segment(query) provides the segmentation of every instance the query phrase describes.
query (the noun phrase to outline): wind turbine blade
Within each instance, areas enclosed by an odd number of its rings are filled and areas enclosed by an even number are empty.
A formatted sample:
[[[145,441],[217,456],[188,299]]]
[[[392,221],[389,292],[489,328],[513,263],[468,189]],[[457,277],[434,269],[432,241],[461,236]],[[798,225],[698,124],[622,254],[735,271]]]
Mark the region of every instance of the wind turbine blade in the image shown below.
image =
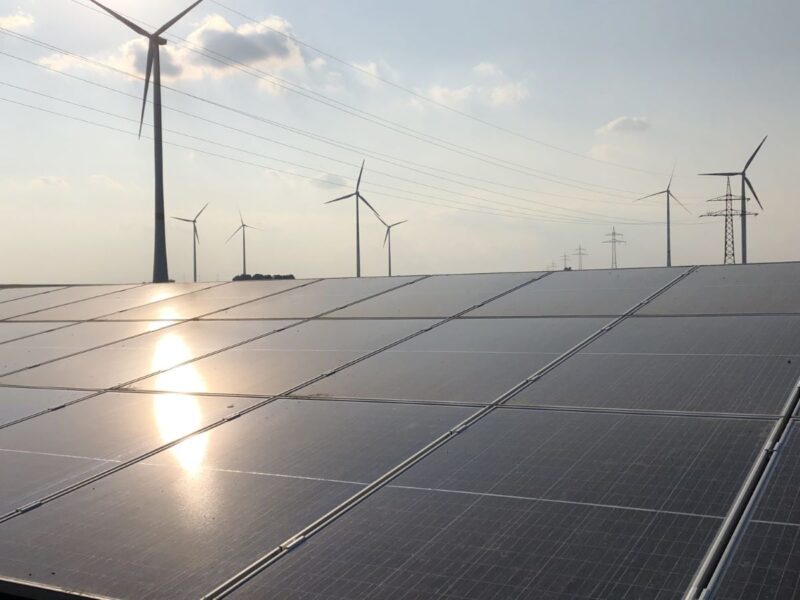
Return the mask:
[[[244,227],[247,228],[259,231],[263,231],[263,229],[245,224]]]
[[[240,222],[242,227],[246,226],[245,225],[241,211],[239,211],[240,217]]]
[[[391,227],[394,227],[408,222],[408,220],[402,220],[404,221],[397,222],[391,225]]]
[[[153,53],[159,51],[154,47],[155,43],[151,38],[148,45],[148,49],[146,69],[145,83],[142,108],[140,121],[139,138],[141,138],[144,117],[147,104],[147,100],[152,69],[155,57]]]
[[[383,246],[385,246],[389,237],[391,228],[390,226],[387,226],[386,231],[385,238],[384,236]]]
[[[635,199],[634,202],[636,202],[663,194],[669,190],[664,190],[639,198]]]
[[[744,175],[744,180],[747,186],[750,190],[759,206],[763,211],[763,206],[760,201],[749,179],[745,176]]]
[[[357,181],[356,190],[357,193],[360,187],[360,183],[362,178],[365,162],[365,160],[362,160],[362,164],[361,167]]]
[[[741,175],[741,172],[717,172],[715,173],[701,173],[698,175],[703,176],[737,176]]]
[[[198,0],[195,2],[186,9],[170,20],[166,23],[153,34],[155,35],[159,35],[164,32],[186,15],[189,12],[202,2],[204,0]]]
[[[199,234],[196,225],[192,224],[194,225],[193,230],[194,228],[194,236],[198,244],[199,242],[200,244]]]
[[[179,217],[170,217],[173,219],[185,222],[192,223],[194,222],[190,219],[183,218]]]
[[[671,187],[671,185],[674,175],[675,169],[675,165],[674,165],[671,173],[667,188],[667,191],[669,191]]]
[[[373,206],[368,202],[364,196],[360,194],[360,191],[358,194],[358,198],[365,203],[380,221],[385,224],[385,223],[379,214]]]
[[[196,221],[200,216],[206,209],[208,207],[209,203],[207,203],[197,214],[194,220]]]
[[[352,197],[356,196],[356,193],[352,193],[347,195],[339,197],[329,201],[325,202],[325,204],[328,204],[351,198]]]
[[[149,38],[151,34],[133,22],[126,18],[100,3],[95,0],[89,0],[94,4],[99,7],[107,13],[113,17],[120,21],[126,25],[131,29],[140,34]]]
[[[687,213],[692,214],[686,206],[682,204],[678,198],[671,192],[669,192],[669,195],[671,199],[675,200],[676,203],[684,209]]]
[[[227,244],[238,232],[244,228],[244,226],[240,226],[240,227],[236,229],[226,241]]]
[[[746,164],[743,170],[743,174],[747,169],[750,165],[761,148],[765,142],[768,136],[765,136],[762,141],[758,146],[749,159]]]

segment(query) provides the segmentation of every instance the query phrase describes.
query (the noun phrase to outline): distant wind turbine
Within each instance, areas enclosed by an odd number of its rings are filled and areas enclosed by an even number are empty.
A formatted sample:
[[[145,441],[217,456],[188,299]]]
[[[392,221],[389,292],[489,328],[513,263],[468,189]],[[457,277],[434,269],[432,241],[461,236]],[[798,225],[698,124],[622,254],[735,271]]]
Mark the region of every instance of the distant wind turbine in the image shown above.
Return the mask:
[[[203,1],[197,0],[187,8],[154,32],[150,33],[131,21],[95,0],[90,1],[137,33],[148,39],[148,49],[144,92],[139,131],[140,138],[147,101],[150,79],[153,74],[154,143],[155,163],[155,226],[153,282],[169,282],[166,246],[163,174],[162,120],[161,89],[160,47],[168,43],[161,35]]]
[[[208,205],[208,202],[197,214],[194,219],[190,219],[178,217],[172,217],[173,219],[193,224],[192,225],[193,231],[193,277],[195,284],[197,281],[197,243],[199,243],[199,237],[197,227],[197,221]]]
[[[385,224],[378,213],[360,192],[360,185],[363,173],[365,161],[363,160],[357,181],[355,192],[347,195],[342,196],[324,203],[329,204],[352,198],[356,199],[355,205],[356,211],[356,277],[361,277],[361,263],[360,240],[360,215],[359,211],[360,205],[360,201],[367,205],[380,221]]]
[[[643,200],[664,194],[666,202],[666,218],[667,234],[666,238],[667,244],[667,250],[666,267],[672,267],[671,248],[671,228],[670,205],[670,200],[673,200],[687,212],[691,214],[689,210],[683,205],[671,191],[671,185],[674,175],[674,167],[666,189],[637,199],[634,201],[639,201]]]
[[[763,207],[754,189],[752,184],[746,174],[747,170],[757,154],[765,142],[768,136],[766,135],[746,163],[742,171],[738,172],[712,173],[701,173],[702,176],[722,176],[726,177],[737,176],[741,176],[741,224],[742,264],[747,264],[747,232],[746,187],[749,188],[759,206],[763,211]]]
[[[242,255],[243,267],[242,274],[247,276],[246,261],[246,230],[249,229],[259,230],[258,228],[245,224],[241,212],[240,213],[240,221],[241,225],[236,229],[226,241],[226,245],[240,230],[242,233]]]
[[[391,277],[392,275],[392,257],[391,234],[392,229],[395,227],[408,222],[408,220],[405,220],[391,224],[387,224],[382,218],[378,217],[383,224],[386,228],[386,232],[384,240],[383,245],[386,246],[388,241],[388,276]]]

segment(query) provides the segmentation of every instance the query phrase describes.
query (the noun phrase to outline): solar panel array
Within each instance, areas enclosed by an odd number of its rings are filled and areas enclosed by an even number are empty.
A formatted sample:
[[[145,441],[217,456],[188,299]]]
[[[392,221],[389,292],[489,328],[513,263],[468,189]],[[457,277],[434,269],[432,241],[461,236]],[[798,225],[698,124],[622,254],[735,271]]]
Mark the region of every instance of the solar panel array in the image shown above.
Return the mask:
[[[797,598],[800,594],[800,426],[794,419],[800,362],[800,263],[737,266],[190,284],[0,288],[0,593],[126,598],[447,599],[480,598],[684,598]]]

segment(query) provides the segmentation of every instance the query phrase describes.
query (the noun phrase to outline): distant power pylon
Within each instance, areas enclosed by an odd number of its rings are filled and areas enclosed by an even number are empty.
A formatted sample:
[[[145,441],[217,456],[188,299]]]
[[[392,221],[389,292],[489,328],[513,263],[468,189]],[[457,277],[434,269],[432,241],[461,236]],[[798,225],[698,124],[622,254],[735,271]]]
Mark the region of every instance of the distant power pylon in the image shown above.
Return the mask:
[[[606,237],[610,237],[610,239],[603,242],[611,244],[612,255],[611,266],[612,269],[618,269],[617,252],[617,244],[626,244],[626,241],[622,239],[624,234],[620,234],[615,231],[615,227],[612,227],[612,232],[606,235]]]
[[[548,266],[548,270],[552,271],[556,271],[558,268],[558,266],[555,261],[552,261]]]
[[[589,254],[580,244],[578,248],[573,255],[578,257],[578,269],[581,270],[583,269],[583,257]]]
[[[563,266],[564,270],[567,270],[569,259],[569,255],[565,252],[562,256]]]
[[[724,264],[735,264],[734,217],[740,216],[740,213],[735,210],[733,203],[736,200],[740,200],[740,196],[733,196],[731,186],[730,177],[727,177],[726,193],[722,196],[714,198],[708,200],[708,202],[724,202],[725,206],[722,210],[714,211],[710,211],[700,217],[724,217]],[[746,214],[755,216],[758,213],[749,212]],[[744,204],[750,199],[745,199]]]

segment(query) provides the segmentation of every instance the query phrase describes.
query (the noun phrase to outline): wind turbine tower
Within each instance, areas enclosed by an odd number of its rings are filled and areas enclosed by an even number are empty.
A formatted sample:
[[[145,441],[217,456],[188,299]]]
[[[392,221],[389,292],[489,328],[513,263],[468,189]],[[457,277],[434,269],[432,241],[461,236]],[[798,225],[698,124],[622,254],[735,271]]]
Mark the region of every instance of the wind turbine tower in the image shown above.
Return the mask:
[[[583,270],[583,257],[588,256],[588,252],[586,252],[584,248],[579,244],[578,248],[573,255],[578,257],[578,270]]]
[[[409,221],[405,220],[391,224],[392,225],[387,224],[379,215],[378,217],[382,224],[386,227],[386,232],[384,240],[383,245],[386,246],[388,241],[388,276],[391,277],[392,275],[392,256],[391,233],[393,228]]]
[[[208,205],[208,202],[196,215],[194,219],[190,219],[178,217],[172,217],[173,219],[193,224],[192,225],[193,231],[193,281],[197,284],[197,245],[199,242],[199,237],[197,227],[197,221]]]
[[[746,187],[749,189],[761,209],[763,208],[751,182],[747,176],[747,170],[753,161],[755,157],[765,142],[768,136],[765,136],[761,142],[745,164],[744,168],[739,172],[701,173],[702,176],[722,176],[726,177],[741,176],[741,226],[742,264],[747,264],[747,216],[752,213],[747,213],[747,206]]]
[[[671,191],[671,185],[674,174],[674,167],[666,189],[637,199],[636,201],[644,200],[650,198],[661,195],[665,195],[666,209],[666,242],[667,246],[666,253],[666,267],[672,267],[671,246],[671,227],[670,204],[670,200],[673,200],[687,212],[691,214],[689,210],[679,201]]]
[[[611,255],[612,253],[611,268],[616,269],[618,268],[617,253],[617,244],[624,244],[627,242],[623,238],[623,234],[616,233],[615,227],[612,227],[612,232],[605,235],[611,239],[602,242],[605,243],[611,244]]]
[[[360,185],[363,173],[365,161],[362,162],[356,185],[355,193],[348,194],[326,202],[325,204],[330,204],[351,198],[355,198],[356,229],[356,277],[361,277],[361,262],[360,239],[360,215],[359,210],[360,206],[360,202],[364,202],[381,222],[385,224],[378,213],[360,192]]]
[[[246,230],[251,229],[258,230],[258,228],[248,225],[244,222],[240,211],[240,221],[241,225],[236,229],[226,241],[227,244],[240,230],[242,233],[242,274],[247,276],[246,259]]]
[[[153,283],[169,282],[166,246],[164,200],[161,87],[160,46],[166,45],[167,41],[161,35],[203,1],[197,0],[183,11],[152,33],[145,30],[133,22],[95,0],[90,1],[137,33],[148,39],[148,49],[144,93],[139,132],[140,138],[147,101],[150,80],[153,76],[154,144],[155,166],[155,225]]]

